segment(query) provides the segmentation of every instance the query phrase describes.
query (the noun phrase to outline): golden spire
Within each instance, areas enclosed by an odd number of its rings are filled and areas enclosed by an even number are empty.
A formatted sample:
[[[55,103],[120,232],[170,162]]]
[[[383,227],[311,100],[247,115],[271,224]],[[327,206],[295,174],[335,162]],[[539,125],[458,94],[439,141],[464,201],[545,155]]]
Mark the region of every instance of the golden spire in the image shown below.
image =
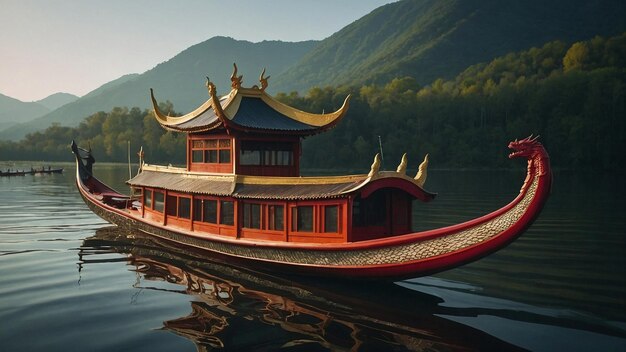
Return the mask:
[[[264,68],[260,76],[259,81],[261,85],[261,86],[260,90],[263,91],[267,88],[268,84],[268,80],[271,76],[264,77],[264,75],[266,71],[266,69]]]
[[[234,89],[238,89],[241,87],[243,75],[237,76],[237,67],[236,63],[233,63],[234,69],[234,70],[230,78],[231,78],[231,87]]]
[[[415,179],[416,184],[421,187],[424,185],[427,177],[427,170],[429,159],[429,154],[426,154],[424,159],[422,163],[419,166],[418,171],[414,179]]]
[[[377,153],[374,158],[374,160],[371,166],[371,169],[369,173],[368,172],[368,177],[372,177],[379,172],[381,161],[380,153]]]
[[[221,104],[217,95],[216,89],[215,85],[211,82],[210,81],[208,77],[207,76],[207,81],[206,85],[207,85],[213,109],[218,117],[224,121],[226,117],[223,111]]]
[[[215,85],[211,82],[208,76],[207,77],[206,86],[208,90],[209,96],[212,97],[215,95],[216,89]]]
[[[401,159],[401,161],[397,168],[396,172],[399,173],[404,174],[406,173],[407,163],[407,155],[408,154],[404,153]]]

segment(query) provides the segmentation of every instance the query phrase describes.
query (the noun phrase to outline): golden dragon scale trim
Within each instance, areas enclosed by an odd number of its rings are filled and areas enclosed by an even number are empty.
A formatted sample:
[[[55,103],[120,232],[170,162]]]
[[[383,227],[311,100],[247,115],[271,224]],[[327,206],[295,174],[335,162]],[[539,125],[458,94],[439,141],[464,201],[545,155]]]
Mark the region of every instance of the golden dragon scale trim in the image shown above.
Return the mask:
[[[192,237],[157,228],[134,221],[130,224],[119,220],[131,220],[116,216],[111,217],[109,213],[87,202],[92,210],[102,217],[120,225],[126,225],[156,236],[177,241],[193,246],[218,252],[227,255],[288,264],[335,266],[352,266],[398,264],[430,258],[461,250],[488,240],[501,233],[518,221],[528,208],[537,188],[538,178],[536,177],[521,201],[508,211],[486,222],[474,227],[431,239],[401,245],[372,249],[342,251],[330,250],[306,250],[259,247],[248,247],[212,241],[197,237]]]

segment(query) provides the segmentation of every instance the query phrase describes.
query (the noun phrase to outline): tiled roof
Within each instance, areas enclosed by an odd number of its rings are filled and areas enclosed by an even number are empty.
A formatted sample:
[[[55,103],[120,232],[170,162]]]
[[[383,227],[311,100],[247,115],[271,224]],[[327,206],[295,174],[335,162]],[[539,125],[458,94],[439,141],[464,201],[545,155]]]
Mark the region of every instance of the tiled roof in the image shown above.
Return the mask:
[[[251,88],[235,88],[229,94],[218,99],[214,89],[210,89],[210,95],[209,99],[193,111],[182,116],[169,116],[162,113],[158,107],[158,103],[151,89],[151,96],[156,119],[166,129],[183,132],[201,132],[219,128],[233,129],[271,133],[290,133],[304,136],[318,133],[334,126],[346,114],[349,104],[349,95],[345,100],[342,106],[336,112],[317,114],[304,112],[279,102],[255,86]],[[208,84],[213,87],[212,83]]]
[[[231,119],[232,122],[240,126],[257,129],[279,130],[288,131],[300,131],[315,130],[319,128],[314,126],[291,119],[270,107],[260,97],[242,97],[239,107],[235,114]]]
[[[126,183],[132,186],[137,186],[159,188],[182,192],[221,196],[227,196],[231,195],[234,188],[234,177],[197,177],[179,173],[174,173],[155,171],[143,171]]]
[[[407,176],[394,172],[381,172],[372,177],[365,175],[357,175],[326,177],[277,177],[245,176],[229,174],[204,174],[188,172],[183,169],[153,166],[147,166],[145,170],[127,182],[129,185],[164,189],[179,192],[218,196],[227,196],[244,199],[287,200],[306,200],[336,198],[363,191],[365,195],[381,188],[392,187],[402,189],[417,199],[428,201],[434,198],[435,194],[425,191]]]

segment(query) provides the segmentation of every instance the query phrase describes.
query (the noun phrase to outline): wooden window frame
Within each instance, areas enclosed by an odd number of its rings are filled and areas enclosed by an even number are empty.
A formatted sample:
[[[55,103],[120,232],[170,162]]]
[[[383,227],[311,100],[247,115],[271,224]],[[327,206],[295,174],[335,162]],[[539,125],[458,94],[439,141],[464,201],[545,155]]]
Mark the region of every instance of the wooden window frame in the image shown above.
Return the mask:
[[[289,141],[281,142],[268,142],[256,140],[243,140],[240,142],[239,153],[240,166],[261,167],[295,167],[295,160],[294,143]],[[246,151],[255,152],[259,152],[259,163],[245,163],[243,153]],[[279,152],[284,152],[288,153],[288,160],[287,164],[280,164],[277,162],[279,158],[278,157]],[[251,145],[254,148],[247,148]],[[279,147],[282,145],[284,148]]]
[[[340,204],[327,204],[323,205],[320,205],[320,225],[321,225],[320,229],[320,233],[331,234],[338,234],[342,232],[341,229],[342,221],[341,223],[342,205]],[[326,226],[326,210],[331,207],[336,207],[336,231],[327,231]]]
[[[233,200],[223,199],[219,199],[218,202],[218,225],[223,226],[227,226],[234,227],[238,225],[237,218],[237,213],[236,209],[237,203]],[[224,202],[228,202],[232,203],[233,214],[232,215],[232,224],[227,224],[223,223],[223,203],[226,203]]]
[[[313,204],[295,204],[290,207],[290,220],[289,228],[291,233],[300,233],[309,234],[318,233],[317,228],[317,223],[316,219],[318,218],[317,211],[317,206]],[[298,228],[297,220],[299,211],[298,208],[305,208],[303,207],[312,208],[311,231],[303,231]]]
[[[264,208],[262,203],[257,202],[253,202],[243,201],[241,209],[242,209],[241,226],[242,229],[259,230],[263,230],[265,226]],[[252,209],[258,207],[257,218],[258,216],[258,227],[253,227],[254,215]]]
[[[191,221],[193,216],[192,203],[192,196],[189,194],[184,194],[172,192],[168,192],[166,199],[170,198],[170,197],[175,199],[175,204],[174,208],[175,210],[175,214],[171,214],[166,210],[170,205],[169,201],[166,202],[167,204],[165,211],[165,215],[169,218],[174,218],[180,220],[187,221]],[[181,217],[181,198],[189,200],[189,217]]]
[[[266,225],[264,229],[267,231],[273,231],[281,233],[285,231],[286,225],[287,215],[285,210],[287,209],[286,204],[282,203],[267,203],[263,205],[264,209],[262,212],[262,216]],[[276,214],[279,213],[274,210],[272,219],[272,214],[270,210],[273,207],[278,207],[282,208],[282,228],[278,229],[275,228],[276,222]],[[273,226],[274,228],[269,228]]]
[[[158,190],[154,189],[152,189],[152,206],[154,206],[150,209],[165,216],[165,203],[166,195],[165,191]],[[157,203],[156,198],[156,194],[160,194],[163,197],[160,204],[162,204],[162,208],[160,210],[156,208]]]
[[[196,222],[205,223],[203,224],[219,225],[219,199],[212,197],[193,197],[194,205],[194,213],[192,216],[193,221]],[[205,203],[209,201],[215,203],[215,221],[213,222],[206,220],[205,215],[206,215],[205,210]],[[200,201],[200,209],[198,210],[200,213],[200,219],[195,219],[195,212],[197,211],[195,202]]]
[[[218,137],[214,138],[204,138],[190,139],[190,163],[193,164],[226,165],[231,165],[233,161],[233,141],[229,138]],[[207,161],[207,153],[212,151],[214,151],[216,156],[216,161]],[[194,161],[193,154],[200,151],[202,155],[202,161]],[[223,162],[222,152],[228,151],[228,160]],[[210,142],[214,142],[215,146],[209,146]],[[202,146],[196,146],[196,143],[200,143]]]

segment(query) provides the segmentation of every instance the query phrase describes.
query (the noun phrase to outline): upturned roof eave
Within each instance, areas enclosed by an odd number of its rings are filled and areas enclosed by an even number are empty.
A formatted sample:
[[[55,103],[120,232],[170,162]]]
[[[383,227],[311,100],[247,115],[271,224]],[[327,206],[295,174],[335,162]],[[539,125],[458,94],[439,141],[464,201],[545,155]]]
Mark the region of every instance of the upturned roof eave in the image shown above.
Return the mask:
[[[346,98],[343,104],[337,111],[326,114],[317,114],[305,112],[289,106],[278,101],[256,86],[249,88],[234,87],[228,95],[218,98],[215,87],[211,82],[207,82],[210,98],[192,112],[179,117],[169,116],[160,111],[153,90],[150,89],[155,118],[162,127],[171,131],[191,133],[209,131],[221,127],[231,130],[275,134],[287,133],[292,135],[309,136],[321,133],[335,126],[345,115],[349,107],[350,94]],[[311,127],[310,129],[282,129],[266,128],[255,126],[245,126],[232,121],[236,115],[239,101],[242,97],[252,97],[257,98],[279,114],[289,119]],[[188,124],[207,112],[211,108],[217,117],[217,119],[207,124],[193,125],[186,127],[181,127],[182,124]]]

